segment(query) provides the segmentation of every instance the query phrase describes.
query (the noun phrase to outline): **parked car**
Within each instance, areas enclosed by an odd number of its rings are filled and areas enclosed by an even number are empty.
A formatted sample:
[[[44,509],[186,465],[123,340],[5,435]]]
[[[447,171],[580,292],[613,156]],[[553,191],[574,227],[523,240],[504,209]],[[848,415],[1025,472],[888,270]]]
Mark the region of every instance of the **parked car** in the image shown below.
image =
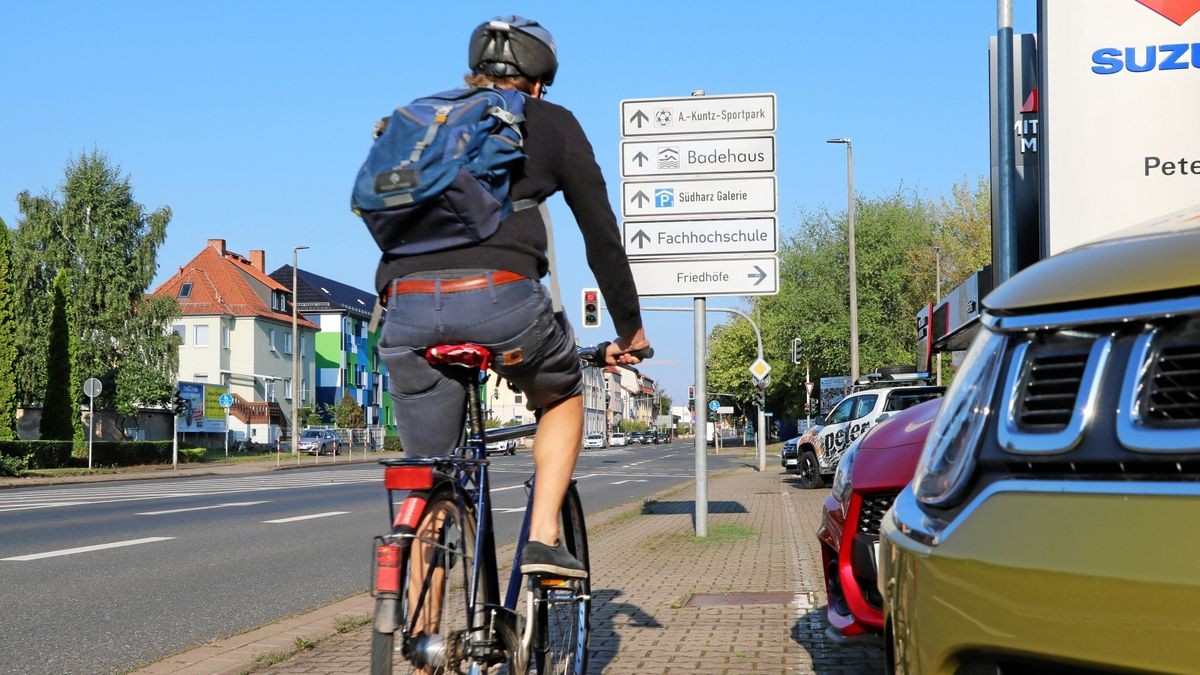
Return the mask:
[[[820,488],[833,476],[840,458],[853,441],[866,433],[874,424],[898,412],[928,400],[942,397],[945,387],[911,384],[903,386],[868,386],[853,392],[835,405],[820,425],[815,425],[796,440],[797,461],[794,465],[784,464],[785,468],[799,475],[801,487]]]
[[[509,439],[507,440],[500,440],[487,443],[485,447],[488,454],[506,454],[513,457],[516,453],[517,447],[517,443],[515,439]]]
[[[586,435],[583,441],[583,448],[602,448],[606,447],[604,434],[596,433]]]
[[[1032,673],[1197,672],[1200,656],[1196,616],[1200,600],[1200,539],[1195,534],[1200,513],[1200,212],[1200,206],[1055,255],[1019,272],[984,298],[978,330],[935,419],[910,489],[903,490],[882,525],[879,587],[883,595],[887,655],[897,673]]]
[[[818,529],[828,603],[826,610],[829,627],[826,634],[834,643],[845,644],[867,640],[879,642],[883,631],[882,601],[877,582],[877,553],[881,520],[897,496],[911,480],[924,443],[941,401],[936,399],[916,405],[881,422],[854,443],[843,455],[836,470],[830,494],[825,498],[821,524]]]
[[[659,444],[659,439],[657,431],[653,430],[650,430],[643,433],[641,439],[641,444]]]
[[[340,439],[334,431],[326,429],[304,429],[297,440],[297,451],[315,455],[326,454],[337,456],[340,451]]]
[[[627,438],[627,444],[630,445],[641,444],[642,442],[643,433],[635,431],[630,433]]]
[[[620,432],[614,432],[609,436],[609,441],[611,446],[625,446],[627,443],[627,439],[625,434]]]

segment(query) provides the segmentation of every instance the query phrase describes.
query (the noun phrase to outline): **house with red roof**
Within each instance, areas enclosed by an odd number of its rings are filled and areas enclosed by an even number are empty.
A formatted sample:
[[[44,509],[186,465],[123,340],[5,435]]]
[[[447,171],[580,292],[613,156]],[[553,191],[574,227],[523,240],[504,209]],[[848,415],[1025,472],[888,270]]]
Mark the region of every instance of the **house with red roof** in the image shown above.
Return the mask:
[[[314,337],[320,328],[301,314],[296,318],[297,344],[293,345],[292,291],[265,273],[265,251],[252,249],[247,257],[227,249],[225,239],[209,239],[204,249],[152,292],[156,295],[170,295],[178,300],[182,316],[172,328],[180,337],[179,366],[180,387],[192,409],[180,419],[180,431],[207,433],[230,431],[231,443],[246,437],[258,443],[273,443],[289,433],[295,419],[294,408],[314,406],[315,358]],[[227,428],[219,399],[221,393],[232,395]],[[293,362],[298,357],[300,364],[300,382],[293,383]]]

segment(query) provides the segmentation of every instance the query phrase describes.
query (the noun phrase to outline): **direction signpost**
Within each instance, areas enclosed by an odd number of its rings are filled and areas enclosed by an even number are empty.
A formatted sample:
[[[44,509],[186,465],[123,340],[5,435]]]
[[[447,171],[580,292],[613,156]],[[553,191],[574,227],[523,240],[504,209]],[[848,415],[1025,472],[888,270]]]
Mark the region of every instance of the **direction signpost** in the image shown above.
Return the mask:
[[[234,402],[233,396],[230,393],[226,392],[220,395],[218,401],[224,412],[225,418],[224,448],[226,458],[228,458],[229,452],[229,424],[228,418],[230,409]]]
[[[102,383],[96,378],[92,377],[85,380],[83,387],[84,393],[89,397],[88,420],[88,466],[89,472],[92,468],[93,460],[94,413],[95,409],[94,401],[95,397],[99,396],[102,390]]]
[[[689,97],[622,100],[620,107],[623,140],[619,147],[622,182],[620,194],[624,245],[640,296],[693,297],[695,341],[695,385],[697,401],[706,399],[706,303],[708,295],[772,295],[778,293],[776,144],[774,136],[777,128],[776,96],[772,93],[707,96],[701,92]],[[707,536],[706,441],[697,424],[695,527],[697,536]],[[765,361],[750,372],[761,382],[770,371]],[[760,470],[764,470],[765,449],[761,432],[758,436]],[[721,407],[714,399],[709,409]],[[764,425],[760,407],[759,430]],[[719,449],[719,436],[713,440]]]

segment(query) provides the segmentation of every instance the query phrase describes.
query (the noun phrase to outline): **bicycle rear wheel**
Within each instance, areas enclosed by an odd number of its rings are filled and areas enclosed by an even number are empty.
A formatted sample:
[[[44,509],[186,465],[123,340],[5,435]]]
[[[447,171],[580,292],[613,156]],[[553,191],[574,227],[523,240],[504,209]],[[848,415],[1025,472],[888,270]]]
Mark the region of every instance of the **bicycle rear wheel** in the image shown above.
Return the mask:
[[[534,581],[537,605],[533,655],[537,674],[542,675],[583,675],[587,671],[591,597],[590,578],[560,582],[550,579]],[[573,483],[566,493],[560,516],[560,534],[568,550],[590,570],[585,520],[582,505],[576,489]]]
[[[470,580],[476,561],[474,548],[476,523],[473,511],[460,508],[453,491],[444,489],[431,497],[420,520],[402,574],[401,620],[409,636],[398,658],[392,635],[374,632],[372,647],[372,673],[456,673],[468,658],[469,627],[487,628],[485,599],[491,595],[489,575],[483,574],[473,603],[469,597]]]

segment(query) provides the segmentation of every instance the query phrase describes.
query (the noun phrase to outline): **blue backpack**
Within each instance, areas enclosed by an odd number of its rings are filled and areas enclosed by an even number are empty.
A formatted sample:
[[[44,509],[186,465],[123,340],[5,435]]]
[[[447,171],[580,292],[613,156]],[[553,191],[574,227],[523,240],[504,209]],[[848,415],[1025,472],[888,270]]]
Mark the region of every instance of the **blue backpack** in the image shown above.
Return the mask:
[[[421,98],[394,111],[359,171],[352,194],[352,210],[363,219],[382,252],[395,255],[415,255],[475,244],[491,236],[513,209],[510,193],[510,168],[525,157],[520,126],[524,119],[524,94],[513,89],[463,88]]]

